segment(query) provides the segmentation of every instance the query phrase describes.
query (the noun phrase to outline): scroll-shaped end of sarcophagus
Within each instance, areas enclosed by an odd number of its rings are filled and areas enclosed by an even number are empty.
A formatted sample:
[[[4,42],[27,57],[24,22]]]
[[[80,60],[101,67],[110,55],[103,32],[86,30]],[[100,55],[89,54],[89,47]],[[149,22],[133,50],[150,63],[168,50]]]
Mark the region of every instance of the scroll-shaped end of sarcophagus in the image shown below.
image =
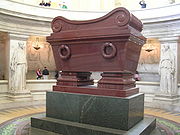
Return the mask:
[[[61,16],[55,17],[52,22],[51,25],[51,27],[54,33],[56,33],[64,31],[68,31],[92,29],[99,27],[97,28],[104,28],[117,27],[121,27],[130,26],[135,29],[139,31],[140,33],[142,30],[142,26],[143,28],[142,22],[132,14],[125,8],[121,7],[120,7],[113,10],[107,14],[102,17],[95,19],[91,20],[81,21],[70,20],[65,18]]]

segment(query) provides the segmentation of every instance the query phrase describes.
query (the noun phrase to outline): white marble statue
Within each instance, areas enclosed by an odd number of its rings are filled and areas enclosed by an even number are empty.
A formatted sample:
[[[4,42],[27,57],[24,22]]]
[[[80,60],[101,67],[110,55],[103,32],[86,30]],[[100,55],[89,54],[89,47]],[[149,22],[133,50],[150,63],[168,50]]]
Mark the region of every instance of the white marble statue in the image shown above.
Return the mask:
[[[25,92],[26,90],[26,80],[27,66],[26,51],[24,43],[20,42],[19,41],[17,49],[14,50],[11,61],[10,65],[11,73],[11,92],[20,93],[27,93]]]
[[[171,50],[169,46],[170,45],[164,45],[162,49],[161,59],[160,62],[159,66],[160,82],[160,92],[163,93],[168,94],[172,94],[174,90],[173,86],[174,82],[175,65],[175,58],[174,54]]]

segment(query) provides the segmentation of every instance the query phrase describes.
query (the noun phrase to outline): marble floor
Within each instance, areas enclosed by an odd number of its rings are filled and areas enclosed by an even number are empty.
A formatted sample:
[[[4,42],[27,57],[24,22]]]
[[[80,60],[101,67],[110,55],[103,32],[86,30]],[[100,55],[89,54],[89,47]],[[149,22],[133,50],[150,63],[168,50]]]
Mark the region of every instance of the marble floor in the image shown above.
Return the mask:
[[[12,108],[0,110],[0,135],[28,135],[27,130],[29,126],[30,128],[30,118],[35,116],[36,117],[41,117],[45,116],[45,106],[43,105],[37,105],[35,106],[30,106],[24,107]],[[159,134],[164,135],[180,135],[180,113],[176,112],[171,112],[164,110],[161,109],[145,108],[145,116],[152,117],[156,117],[157,123],[157,127],[161,133]]]

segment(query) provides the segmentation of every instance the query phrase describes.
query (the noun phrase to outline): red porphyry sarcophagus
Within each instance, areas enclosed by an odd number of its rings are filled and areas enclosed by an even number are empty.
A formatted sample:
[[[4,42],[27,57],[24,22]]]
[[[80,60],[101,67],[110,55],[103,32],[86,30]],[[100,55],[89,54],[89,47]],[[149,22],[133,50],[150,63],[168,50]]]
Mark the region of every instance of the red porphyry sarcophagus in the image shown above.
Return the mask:
[[[78,86],[89,85],[93,84],[93,79],[90,79],[91,71],[99,72],[103,72],[101,81],[99,79],[98,86],[95,91],[104,91],[97,95],[109,95],[102,93],[106,93],[105,90],[125,92],[125,94],[114,95],[117,96],[128,96],[134,94],[138,92],[137,88],[135,88],[135,81],[132,80],[133,74],[136,71],[142,45],[144,44],[146,39],[141,33],[143,25],[140,20],[130,13],[127,9],[121,7],[116,9],[115,9],[106,15],[102,17],[93,20],[81,21],[76,21],[65,19],[67,18],[59,17],[54,18],[51,25],[53,32],[51,36],[47,37],[47,41],[52,45],[53,52],[57,69],[57,70],[62,71],[61,76],[58,80],[57,84],[54,88],[54,90],[61,91],[67,91],[76,93],[82,93],[93,94],[91,88],[84,90],[82,87],[78,89]],[[83,89],[82,92],[80,92],[80,89]],[[86,91],[90,91],[89,93]]]

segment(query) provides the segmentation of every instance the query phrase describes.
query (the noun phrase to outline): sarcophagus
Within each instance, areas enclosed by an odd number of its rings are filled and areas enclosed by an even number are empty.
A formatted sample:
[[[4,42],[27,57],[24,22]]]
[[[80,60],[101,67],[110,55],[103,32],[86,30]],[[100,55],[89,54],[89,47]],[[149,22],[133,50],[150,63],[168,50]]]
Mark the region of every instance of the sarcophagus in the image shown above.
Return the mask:
[[[108,14],[98,19],[86,21],[71,21],[61,17],[56,17],[52,22],[53,33],[46,39],[52,46],[56,64],[58,70],[62,70],[61,75],[58,79],[57,85],[53,86],[53,92],[47,92],[46,105],[46,117],[41,119],[36,118],[32,118],[31,123],[32,127],[38,128],[65,135],[131,135],[149,135],[156,125],[155,119],[144,118],[144,94],[138,92],[139,88],[135,88],[135,82],[133,79],[133,74],[136,70],[141,48],[145,41],[145,39],[141,34],[142,24],[138,19],[123,8],[117,8]],[[93,79],[91,79],[91,71],[98,71],[103,72],[97,86],[88,86],[93,84]]]
[[[87,88],[86,90],[79,88],[77,92],[77,90],[72,90],[76,87],[71,88],[66,86],[76,86],[89,85],[93,84],[93,80],[90,76],[92,71],[98,72],[103,72],[102,78],[98,83],[98,90],[101,91],[102,90],[104,94],[106,89],[108,90],[106,95],[112,94],[111,90],[114,90],[122,94],[113,94],[117,96],[129,96],[128,92],[132,94],[138,92],[138,90],[134,88],[136,83],[132,80],[133,74],[136,70],[139,58],[142,45],[145,43],[145,39],[141,33],[142,29],[142,25],[141,21],[124,8],[117,8],[106,15],[100,18],[92,20],[82,21],[74,21],[61,17],[57,17],[53,19],[52,24],[52,28],[53,32],[51,36],[47,37],[47,41],[52,45],[56,66],[58,70],[63,71],[60,78],[58,78],[58,82],[56,87],[54,87],[54,90],[61,90],[80,93],[85,91],[89,94],[94,94],[92,88]],[[121,93],[125,91],[127,91],[123,94]]]
[[[138,63],[141,47],[144,43],[145,38],[141,35],[142,25],[141,21],[137,19],[134,15],[130,14],[126,9],[122,8],[117,8],[108,14],[100,18],[92,20],[86,21],[74,21],[68,20],[62,17],[56,17],[52,22],[52,28],[53,32],[50,37],[47,38],[48,41],[52,46],[56,64],[58,70],[65,71],[77,71],[81,72],[94,71],[102,71],[100,72],[109,71],[128,71],[135,72]]]

